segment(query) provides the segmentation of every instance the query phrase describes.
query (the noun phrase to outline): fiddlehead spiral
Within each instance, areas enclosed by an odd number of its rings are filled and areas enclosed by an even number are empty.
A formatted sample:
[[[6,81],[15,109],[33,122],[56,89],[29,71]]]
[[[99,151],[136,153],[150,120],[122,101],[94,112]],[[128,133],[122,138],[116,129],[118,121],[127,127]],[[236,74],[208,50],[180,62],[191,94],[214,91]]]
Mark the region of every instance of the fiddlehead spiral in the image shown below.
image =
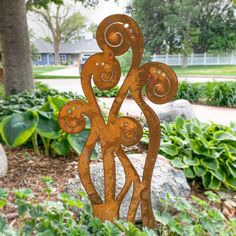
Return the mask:
[[[166,65],[162,63],[152,62],[153,63],[148,63],[143,65],[140,69],[140,73],[139,75],[140,79],[144,79],[145,80],[146,90],[146,94],[150,101],[157,104],[163,104],[168,102],[172,100],[176,94],[178,86],[178,82],[177,77],[175,73],[171,68]]]
[[[63,106],[59,113],[59,124],[61,128],[62,129],[66,132],[72,134],[78,133],[84,129],[86,124],[83,114],[85,112],[84,108],[86,104],[85,103],[85,102],[77,100],[74,100],[69,102]]]
[[[120,117],[122,118],[118,118],[115,124],[117,134],[119,135],[120,144],[121,144],[128,147],[137,144],[140,140],[142,136],[142,127],[139,122],[135,119],[131,117]]]

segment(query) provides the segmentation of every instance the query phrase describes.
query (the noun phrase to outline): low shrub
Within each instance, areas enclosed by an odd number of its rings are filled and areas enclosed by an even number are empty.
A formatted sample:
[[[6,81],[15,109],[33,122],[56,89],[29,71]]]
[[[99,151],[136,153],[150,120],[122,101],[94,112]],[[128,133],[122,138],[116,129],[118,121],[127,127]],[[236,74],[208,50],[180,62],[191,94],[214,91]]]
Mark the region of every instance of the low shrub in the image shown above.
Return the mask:
[[[38,203],[30,189],[20,189],[12,191],[16,199],[14,204],[18,209],[18,220],[20,227],[17,229],[12,228],[7,222],[4,216],[0,214],[0,235],[10,235],[8,236],[23,235],[28,236],[35,235],[39,236],[48,235],[52,236],[56,235],[65,236],[74,236],[78,235],[85,236],[89,235],[104,236],[116,236],[120,235],[141,236],[155,236],[155,232],[144,227],[140,229],[131,223],[119,221],[117,221],[113,224],[109,222],[102,223],[99,219],[92,217],[92,209],[89,203],[86,202],[86,195],[80,191],[81,198],[85,198],[85,203],[83,203],[78,199],[76,199],[66,193],[59,194],[57,201],[51,201],[47,199],[42,202]],[[8,193],[4,190],[0,188],[0,193],[3,197],[2,198],[7,205],[7,197]],[[50,186],[45,189],[50,194],[51,190]],[[77,210],[78,215],[71,211],[72,208]],[[0,205],[0,209],[5,205]]]
[[[217,81],[205,83],[191,83],[184,81],[179,83],[178,93],[177,94],[176,98],[179,99],[185,99],[189,101],[189,102],[198,103],[206,105],[218,106],[235,107],[236,107],[236,82],[217,82]]]
[[[185,81],[179,83],[178,90],[176,97],[176,99],[185,99],[189,101],[190,102],[199,102],[199,101],[201,97],[202,92],[201,91],[201,86],[199,86],[196,84],[189,83]],[[200,91],[199,92],[199,87],[200,87]]]
[[[187,178],[192,179],[200,179],[205,189],[213,189],[217,190],[220,189],[222,184],[231,189],[236,190],[236,128],[232,126],[230,127],[214,124],[213,123],[209,124],[202,123],[196,120],[192,121],[185,121],[181,118],[177,118],[175,122],[171,123],[166,123],[161,125],[161,131],[162,141],[160,147],[160,153],[169,159],[174,167],[183,169]],[[141,141],[144,143],[148,144],[148,130],[146,130]]]
[[[7,199],[9,193],[0,188],[0,209],[8,205],[16,206],[18,210],[18,215],[17,222],[18,228],[14,228],[8,224],[6,218],[0,214],[0,234],[12,236],[19,235],[36,235],[40,236],[45,235],[59,235],[63,236],[72,235],[81,235],[85,236],[89,235],[104,236],[120,236],[124,235],[135,236],[151,236],[158,235],[162,236],[169,235],[190,235],[194,236],[205,235],[210,235],[233,236],[236,234],[236,218],[226,219],[222,213],[216,208],[212,206],[220,203],[220,199],[218,195],[211,192],[204,193],[208,196],[208,201],[197,198],[195,195],[189,200],[179,198],[170,200],[167,193],[167,200],[163,202],[165,209],[161,212],[156,210],[155,215],[159,226],[154,230],[148,229],[140,225],[135,225],[129,222],[119,221],[112,223],[107,221],[103,223],[98,219],[92,216],[92,209],[86,196],[83,192],[79,192],[81,199],[76,199],[66,193],[60,193],[56,201],[50,201],[50,195],[53,190],[52,185],[52,180],[48,177],[43,177],[46,184],[45,192],[49,195],[44,201],[40,202],[35,198],[33,192],[29,189],[19,189],[11,192],[14,196],[14,202],[8,202]],[[169,210],[170,206],[172,210],[170,214]]]
[[[93,87],[93,89],[95,96],[100,97],[115,97],[119,91],[120,88],[117,86],[112,89],[110,90],[102,90],[96,87]]]
[[[236,83],[234,82],[212,82],[204,85],[204,96],[206,100],[206,104],[216,106],[236,107]]]
[[[220,197],[216,194],[212,192],[204,192],[208,200],[204,200],[197,197],[193,195],[190,200],[178,198],[171,201],[169,199],[163,202],[165,206],[165,210],[161,212],[157,211],[155,215],[157,220],[162,224],[159,228],[159,235],[190,235],[194,236],[207,235],[225,235],[231,236],[236,235],[236,218],[226,219],[219,209],[211,206],[214,205],[219,205],[221,201]],[[170,214],[167,210],[171,207],[173,211],[177,212],[174,214]]]

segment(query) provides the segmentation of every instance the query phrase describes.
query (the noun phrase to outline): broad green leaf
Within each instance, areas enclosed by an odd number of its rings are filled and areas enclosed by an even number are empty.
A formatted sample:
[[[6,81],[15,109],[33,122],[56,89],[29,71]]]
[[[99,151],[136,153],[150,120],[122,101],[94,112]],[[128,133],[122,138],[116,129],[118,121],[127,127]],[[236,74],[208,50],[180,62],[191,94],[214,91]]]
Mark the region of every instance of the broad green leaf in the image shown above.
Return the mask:
[[[5,217],[2,215],[0,215],[0,233],[3,231],[7,223]]]
[[[190,167],[188,167],[184,169],[185,176],[188,178],[195,178],[196,176],[192,168]]]
[[[200,177],[206,173],[206,168],[203,166],[199,165],[197,166],[193,166],[194,171],[197,176]]]
[[[236,160],[235,154],[233,155],[230,150],[228,146],[229,145],[224,144],[224,148],[225,154],[229,159],[229,160],[233,161]]]
[[[189,166],[185,164],[184,163],[183,161],[182,158],[179,158],[177,157],[171,160],[171,162],[172,166],[176,168],[185,168]]]
[[[229,171],[234,178],[236,178],[236,161],[235,164],[231,162],[228,160],[226,162],[227,168],[228,166]]]
[[[222,130],[215,132],[214,134],[214,138],[217,140],[224,141],[222,140],[236,141],[236,136],[233,135],[224,131],[220,131]]]
[[[40,108],[39,111],[46,112],[53,112],[52,108],[51,107],[49,102],[44,103]]]
[[[211,176],[211,180],[209,185],[208,186],[209,189],[218,190],[220,189],[221,185],[221,181],[220,181],[216,178],[213,176]]]
[[[39,134],[40,136],[51,139],[56,139],[56,138],[60,137],[60,132],[59,134],[60,128],[58,122],[58,121],[52,118],[50,119],[46,118],[46,117],[39,114],[39,119],[38,124],[36,128],[36,130]]]
[[[198,141],[199,140],[189,139],[190,143],[190,147],[192,148],[193,152],[197,154],[206,156],[210,156],[210,150],[207,148],[202,146],[202,142]]]
[[[67,139],[61,139],[63,140],[58,141],[60,140],[55,140],[51,143],[51,147],[55,152],[56,153],[59,155],[67,155],[70,149],[70,145]]]
[[[193,157],[184,156],[183,159],[184,163],[187,165],[194,166],[199,164],[199,159],[196,157],[195,156]]]
[[[232,189],[236,190],[236,178],[227,178],[225,182],[227,187],[231,188]]]
[[[55,97],[48,97],[48,101],[50,105],[55,112],[60,111],[60,110],[68,101],[68,100],[62,97],[57,96]]]
[[[47,112],[38,110],[37,112],[39,112],[37,113],[49,119],[51,119],[53,116],[53,112]]]
[[[161,143],[160,148],[161,151],[168,155],[172,156],[176,156],[178,154],[178,150],[176,146],[176,145],[168,143]]]
[[[210,170],[211,173],[218,179],[223,182],[225,181],[226,175],[226,170],[225,172],[222,168],[222,165],[221,168],[219,168],[214,170]]]
[[[219,163],[217,159],[211,158],[204,158],[200,160],[201,164],[206,167],[213,170],[217,169],[219,167]]]
[[[0,209],[4,207],[5,205],[6,207],[7,201],[5,199],[0,199]]]
[[[211,174],[208,172],[206,172],[202,177],[203,185],[205,189],[208,189],[211,181]]]
[[[183,129],[184,123],[184,119],[180,117],[177,117],[176,122],[176,128],[177,130],[182,129]]]
[[[194,133],[197,137],[198,135],[201,136],[202,134],[202,130],[198,127],[200,126],[194,125],[192,125],[191,129],[192,133]]]
[[[2,121],[0,125],[0,131],[3,139],[8,146],[15,147],[19,146],[25,143],[32,135],[38,123],[38,116],[36,112],[32,111],[26,111],[28,112],[18,113],[11,116],[5,117]]]
[[[164,212],[161,213],[160,211],[157,211],[155,215],[156,220],[162,224],[165,225],[169,225],[167,224],[171,221],[172,217],[169,213],[164,211]]]
[[[2,188],[0,188],[0,199],[6,199],[8,195],[8,193]]]
[[[75,151],[79,154],[81,154],[82,151],[85,143],[87,139],[89,132],[88,130],[84,130],[77,134],[69,134],[67,137],[68,141]],[[93,150],[91,157],[92,160],[96,160],[98,155],[98,152],[96,144],[95,147]]]

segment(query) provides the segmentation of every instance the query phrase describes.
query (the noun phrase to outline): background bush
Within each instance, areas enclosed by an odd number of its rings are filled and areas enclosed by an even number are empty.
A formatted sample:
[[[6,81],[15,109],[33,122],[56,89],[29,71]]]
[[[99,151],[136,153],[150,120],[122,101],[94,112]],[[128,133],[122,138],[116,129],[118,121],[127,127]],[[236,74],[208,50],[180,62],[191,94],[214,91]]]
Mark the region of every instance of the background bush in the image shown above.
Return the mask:
[[[178,93],[177,94],[176,98],[179,99],[185,99],[189,101],[189,102],[202,104],[207,105],[217,106],[236,107],[236,82],[220,82],[196,83],[191,83],[184,81],[179,83]]]

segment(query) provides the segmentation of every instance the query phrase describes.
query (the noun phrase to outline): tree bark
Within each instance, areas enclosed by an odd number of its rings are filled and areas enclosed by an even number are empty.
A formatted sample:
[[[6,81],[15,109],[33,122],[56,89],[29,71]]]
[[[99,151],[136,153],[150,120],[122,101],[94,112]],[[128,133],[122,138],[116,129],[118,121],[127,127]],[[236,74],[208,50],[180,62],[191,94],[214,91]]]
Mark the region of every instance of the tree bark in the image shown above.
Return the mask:
[[[9,95],[22,92],[26,90],[34,89],[34,83],[32,71],[32,67],[30,53],[30,47],[27,22],[25,0],[0,0],[0,39],[2,47],[2,51],[3,67],[5,83],[6,94]]]
[[[59,41],[58,37],[54,37],[53,41],[54,49],[54,64],[57,65],[61,64],[60,59],[59,53],[60,43],[60,39]]]

